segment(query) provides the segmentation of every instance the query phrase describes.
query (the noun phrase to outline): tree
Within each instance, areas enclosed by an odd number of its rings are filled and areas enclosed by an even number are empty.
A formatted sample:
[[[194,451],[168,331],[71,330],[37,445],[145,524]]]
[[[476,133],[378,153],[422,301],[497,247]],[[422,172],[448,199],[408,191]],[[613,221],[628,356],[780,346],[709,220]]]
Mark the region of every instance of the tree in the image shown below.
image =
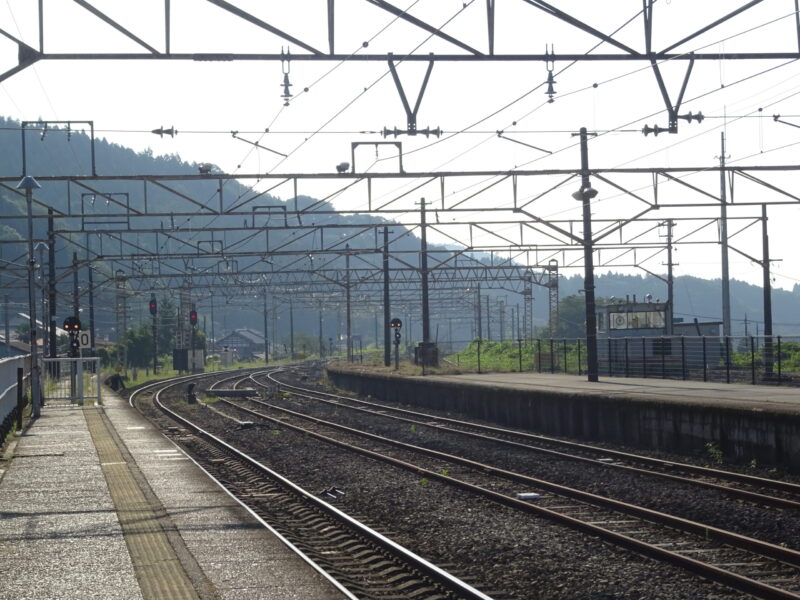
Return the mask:
[[[157,323],[158,329],[157,333],[158,343],[158,350],[160,354],[169,354],[174,346],[174,340],[177,321],[177,309],[175,304],[169,296],[163,296],[158,301],[158,308]]]
[[[128,363],[134,367],[145,368],[151,365],[153,361],[153,339],[151,327],[143,324],[138,329],[132,328],[126,331],[123,342],[126,346]]]
[[[571,295],[559,300],[558,320],[556,324],[555,330],[551,333],[551,337],[558,338],[582,338],[586,336],[585,299],[584,295]]]
[[[19,341],[26,344],[30,343],[30,324],[27,320],[18,326],[15,330],[16,336]]]
[[[559,301],[558,321],[555,330],[550,337],[556,338],[586,338],[586,307],[584,295],[580,294],[567,296]],[[596,307],[599,308],[608,302],[603,298],[596,297]]]

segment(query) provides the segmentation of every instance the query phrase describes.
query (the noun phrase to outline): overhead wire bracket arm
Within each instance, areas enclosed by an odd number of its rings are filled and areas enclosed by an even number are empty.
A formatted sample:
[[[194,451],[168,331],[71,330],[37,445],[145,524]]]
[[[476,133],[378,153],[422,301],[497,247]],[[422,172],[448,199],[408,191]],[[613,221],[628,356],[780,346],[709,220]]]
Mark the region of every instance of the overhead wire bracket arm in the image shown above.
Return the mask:
[[[288,155],[273,149],[264,146],[259,143],[243,138],[238,135],[239,131],[230,131],[233,138],[244,142],[256,147],[278,155],[284,157],[288,157]]]
[[[661,73],[656,54],[652,50],[653,4],[653,0],[643,0],[643,9],[642,14],[644,19],[646,50],[655,77],[664,102],[668,112],[668,133],[678,133],[678,112],[684,96],[692,70],[695,58],[691,53],[689,57],[689,63],[678,98],[677,103],[673,105],[666,87],[666,84]],[[657,135],[659,131],[658,125],[652,131]],[[649,133],[648,128],[644,129],[645,136]]]
[[[776,114],[774,115],[773,116],[773,121],[797,128],[800,128],[800,125],[785,121],[780,118],[781,115]]]
[[[392,77],[401,99],[407,118],[408,135],[415,135],[417,130],[417,114],[430,77],[434,62],[432,56],[428,62],[428,66],[413,110],[411,109],[395,66],[394,59],[391,54],[388,63]]]
[[[553,152],[522,141],[507,137],[502,130],[497,130],[497,137],[501,139],[505,140],[537,150],[546,154],[553,154]]]

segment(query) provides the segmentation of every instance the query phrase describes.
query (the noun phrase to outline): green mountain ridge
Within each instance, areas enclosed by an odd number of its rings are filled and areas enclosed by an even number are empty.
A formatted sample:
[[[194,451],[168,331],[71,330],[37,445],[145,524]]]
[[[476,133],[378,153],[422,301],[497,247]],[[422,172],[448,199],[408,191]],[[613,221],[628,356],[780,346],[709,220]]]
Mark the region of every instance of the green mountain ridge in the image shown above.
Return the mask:
[[[68,138],[64,130],[50,129],[42,140],[33,128],[27,134],[27,173],[37,177],[91,173],[91,148],[87,134],[74,130]],[[169,219],[168,212],[186,209],[186,202],[178,198],[180,194],[202,199],[216,207],[220,201],[217,180],[196,182],[174,181],[169,184],[176,193],[153,186],[147,187],[147,208],[161,214],[138,222],[152,228],[171,231],[189,224],[205,228],[214,218],[203,214]],[[102,175],[168,175],[197,173],[198,164],[184,162],[177,156],[155,156],[149,151],[139,153],[101,138],[95,141],[96,172]],[[324,214],[318,211],[333,211],[332,204],[304,196],[286,201],[266,195],[259,197],[258,203],[288,207],[314,207],[315,211],[303,217],[304,224],[353,224],[353,228],[325,230],[326,245],[359,231],[355,224],[390,225],[394,231],[392,249],[417,252],[420,240],[407,229],[377,217],[348,214]],[[686,319],[719,320],[721,315],[720,281],[679,275],[675,279],[675,314]],[[66,215],[81,212],[81,206],[91,202],[102,218],[111,219],[121,211],[75,185],[48,184],[36,192],[35,214],[42,215],[47,205]],[[647,294],[665,300],[667,284],[655,277],[606,273],[596,273],[596,293],[601,298],[634,296],[641,299]],[[746,318],[748,334],[763,332],[763,304],[761,287],[734,280],[731,284],[731,303],[735,334],[744,334]],[[11,185],[0,188],[0,240],[24,240],[27,232],[24,197]],[[792,292],[776,290],[772,291],[774,332],[780,335],[800,335],[800,285]],[[219,300],[214,315],[217,337],[235,328],[261,329],[260,300],[247,311]],[[5,178],[22,175],[19,122],[0,117],[0,148],[3,158],[0,171]],[[57,240],[57,264],[59,275],[68,274],[74,250],[83,259],[87,243],[95,253],[101,251],[90,234],[71,235]],[[96,294],[99,334],[107,333],[114,322],[114,294],[108,284]],[[298,236],[292,231],[273,231],[270,235],[270,247],[282,246],[302,251],[320,247],[318,238]],[[121,181],[114,184],[113,194],[139,212],[145,209],[141,182]],[[221,204],[229,208],[255,192],[233,180],[225,182]],[[25,310],[28,294],[19,282],[13,282],[0,271],[3,286],[16,310]],[[317,311],[300,308],[295,311],[295,330],[317,336]],[[239,249],[267,254],[262,237],[248,238],[247,232],[227,234],[228,244],[240,241]],[[538,327],[547,323],[547,290],[534,286],[534,322]],[[63,277],[59,284],[59,316],[71,306],[72,275]],[[482,293],[504,301],[507,306],[522,307],[522,296],[486,286]],[[146,295],[131,298],[131,324],[147,321]],[[354,330],[372,341],[375,324],[372,315],[356,314]],[[579,275],[560,278],[560,297],[578,294],[584,283]],[[95,284],[104,283],[121,266],[109,261],[95,264]],[[470,337],[470,310],[461,312],[453,337],[464,341]],[[373,230],[350,239],[351,248],[374,248],[376,242]],[[0,259],[20,261],[21,244],[0,244]],[[324,338],[341,334],[341,315],[325,317]],[[80,228],[80,219],[68,216],[58,220],[58,227]],[[35,219],[35,238],[42,239],[46,234],[46,219]],[[156,252],[154,240],[143,234],[138,244],[149,251]],[[86,269],[80,269],[81,303],[85,305]],[[288,317],[281,322],[275,338],[286,337]],[[365,262],[379,267],[380,255],[362,255]],[[327,262],[335,268],[343,268],[345,259],[333,257]],[[416,264],[416,256],[408,253],[403,260]],[[288,263],[288,259],[273,260],[277,267]],[[430,246],[433,256],[445,246]],[[181,268],[180,260],[164,262]],[[171,294],[171,290],[155,290],[157,294]],[[489,257],[478,257],[483,262],[489,265]]]

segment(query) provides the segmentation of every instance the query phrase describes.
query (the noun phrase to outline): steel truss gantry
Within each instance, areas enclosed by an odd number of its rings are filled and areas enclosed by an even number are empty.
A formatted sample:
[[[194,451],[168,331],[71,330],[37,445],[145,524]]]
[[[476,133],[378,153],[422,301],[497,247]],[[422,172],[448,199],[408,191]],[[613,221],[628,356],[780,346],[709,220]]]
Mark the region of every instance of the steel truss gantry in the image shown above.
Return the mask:
[[[97,274],[95,288],[114,282],[116,271],[123,269],[127,288],[132,294],[161,289],[178,289],[190,281],[193,290],[237,290],[268,285],[277,293],[323,294],[344,288],[343,257],[354,259],[349,282],[360,291],[380,293],[380,230],[389,223],[375,218],[398,218],[392,244],[420,230],[413,202],[424,193],[428,198],[428,234],[437,233],[453,247],[429,250],[431,286],[455,290],[480,282],[526,296],[529,284],[548,287],[550,315],[558,314],[557,278],[548,276],[554,269],[579,268],[584,244],[578,219],[553,219],[538,215],[541,202],[565,197],[578,182],[576,170],[541,171],[236,175],[235,180],[267,180],[270,192],[286,185],[292,194],[286,202],[252,190],[236,194],[229,192],[232,175],[55,176],[38,178],[44,190],[57,186],[63,202],[54,207],[33,195],[34,204],[53,210],[53,235],[81,251],[78,267],[92,266]],[[596,216],[592,241],[598,267],[636,267],[655,275],[647,262],[667,249],[658,232],[668,218],[681,225],[671,245],[716,244],[720,204],[745,210],[766,205],[797,205],[800,198],[782,187],[782,180],[800,166],[776,166],[633,169],[593,169],[591,173],[606,194],[616,194],[614,218]],[[418,249],[392,249],[392,285],[400,291],[420,289]],[[22,283],[24,251],[0,264],[1,274]],[[759,215],[727,215],[728,222],[740,224],[728,237],[732,238],[763,220]],[[302,199],[300,191],[309,184],[328,186],[322,200]],[[13,186],[14,178],[0,178],[0,185],[11,194],[20,194]],[[717,187],[720,177],[729,182],[730,193],[722,198]],[[353,215],[347,223],[328,222],[341,211]],[[701,216],[676,215],[688,208],[705,213]],[[5,240],[0,248],[14,250],[19,241]],[[401,190],[388,193],[379,187],[387,183]],[[69,266],[58,279],[65,279],[73,272]],[[43,211],[33,219],[48,218]],[[0,222],[16,218],[5,214]]]
[[[288,88],[288,69],[291,62],[315,62],[386,63],[392,73],[407,116],[407,130],[385,130],[384,135],[417,134],[416,114],[434,63],[471,62],[546,63],[552,80],[552,65],[576,62],[642,62],[650,65],[667,112],[667,127],[654,126],[649,131],[677,133],[679,119],[693,120],[697,115],[680,115],[679,110],[695,61],[720,61],[721,53],[694,51],[690,43],[732,21],[746,22],[765,0],[751,0],[732,8],[720,8],[717,17],[661,47],[654,47],[654,40],[662,38],[653,0],[643,0],[637,15],[621,15],[640,25],[640,38],[633,43],[626,31],[606,32],[574,13],[559,7],[559,0],[517,0],[518,7],[501,6],[494,0],[486,0],[482,16],[484,28],[475,28],[475,35],[449,34],[446,27],[433,21],[439,17],[424,6],[412,13],[386,0],[365,0],[360,11],[375,10],[388,14],[406,26],[423,33],[441,44],[443,52],[431,53],[425,49],[409,53],[367,51],[368,43],[351,31],[342,38],[339,13],[335,0],[320,1],[320,11],[302,11],[296,22],[280,26],[286,19],[277,19],[283,8],[279,3],[266,3],[257,10],[246,10],[227,0],[196,0],[199,9],[213,6],[213,10],[196,10],[190,15],[179,11],[167,0],[149,18],[152,29],[144,32],[134,16],[115,16],[88,0],[71,0],[80,10],[74,13],[70,28],[82,45],[81,28],[99,25],[117,34],[104,39],[115,48],[102,52],[86,52],[81,44],[71,49],[69,39],[62,51],[46,51],[54,35],[46,25],[51,9],[41,0],[27,9],[36,12],[25,17],[38,23],[38,39],[23,39],[11,33],[14,25],[0,22],[0,34],[17,47],[17,63],[0,71],[0,82],[41,61],[102,61],[261,61],[280,62],[285,74],[285,99],[292,98]],[[523,7],[530,18],[529,29],[541,28],[544,35],[552,25],[566,26],[583,47],[579,50],[541,52],[538,40],[536,52],[503,52],[508,34],[499,25],[498,13]],[[258,52],[219,51],[203,48],[203,35],[198,48],[188,48],[184,40],[193,38],[186,31],[218,27],[218,21],[226,19],[232,25],[245,25],[253,43],[266,49]],[[748,52],[725,52],[724,60],[795,60],[800,58],[800,23],[797,0],[784,0],[787,13],[795,12],[795,37],[771,36],[771,46]],[[410,107],[394,65],[399,61],[428,63],[428,71],[414,110]],[[666,62],[684,62],[687,66],[680,91],[670,93],[660,68]],[[319,29],[327,30],[327,47],[323,48],[305,32]],[[481,2],[464,2],[456,12],[480,10]],[[606,45],[612,51],[586,52],[587,42]],[[135,51],[116,51],[120,44]],[[527,37],[539,40],[538,35],[528,32]],[[320,20],[310,27],[308,20]],[[427,129],[426,134],[440,134]]]

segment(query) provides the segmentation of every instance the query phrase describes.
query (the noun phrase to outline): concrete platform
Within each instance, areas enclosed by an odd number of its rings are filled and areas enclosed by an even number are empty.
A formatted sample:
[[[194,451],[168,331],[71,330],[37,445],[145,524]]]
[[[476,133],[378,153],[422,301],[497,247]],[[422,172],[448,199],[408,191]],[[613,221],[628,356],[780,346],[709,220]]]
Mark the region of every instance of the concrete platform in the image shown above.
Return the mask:
[[[25,599],[92,598],[114,599],[187,598],[332,600],[346,596],[266,529],[156,429],[115,394],[107,392],[103,408],[85,407],[44,408],[42,415],[17,442],[13,459],[0,478],[0,599]]]
[[[388,369],[333,365],[328,367],[329,379],[338,387],[385,400],[410,404],[425,408],[454,411],[513,427],[519,427],[542,433],[649,448],[704,453],[711,442],[730,460],[781,466],[800,473],[800,388],[670,380],[601,377],[599,382],[588,382],[585,376],[531,373],[498,373],[414,376],[401,376]]]
[[[698,404],[723,408],[737,408],[800,415],[800,388],[792,387],[735,384],[659,379],[601,377],[599,382],[588,382],[585,376],[536,373],[485,373],[479,374],[441,375],[427,376],[426,380],[446,382],[467,383],[473,385],[535,391],[545,391],[570,395],[579,394],[610,398],[618,398],[687,404]]]

